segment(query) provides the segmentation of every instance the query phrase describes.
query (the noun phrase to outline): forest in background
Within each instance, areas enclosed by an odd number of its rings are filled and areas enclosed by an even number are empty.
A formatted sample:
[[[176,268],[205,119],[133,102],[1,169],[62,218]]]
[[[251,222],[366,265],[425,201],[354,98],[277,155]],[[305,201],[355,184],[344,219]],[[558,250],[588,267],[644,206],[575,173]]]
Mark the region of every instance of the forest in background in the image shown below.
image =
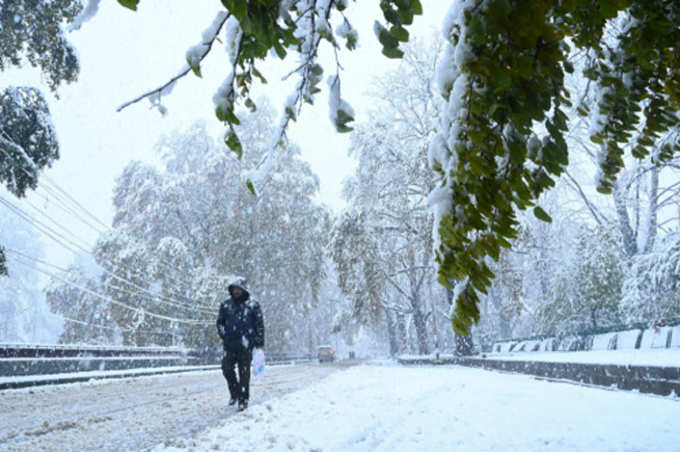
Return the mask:
[[[31,206],[8,196],[2,198],[0,270],[10,275],[0,280],[1,341],[58,341],[65,342],[205,346],[217,344],[213,329],[214,314],[231,278],[244,275],[263,304],[269,325],[269,346],[278,351],[307,350],[338,337],[350,345],[359,334],[391,353],[425,353],[456,348],[450,321],[462,291],[443,289],[436,275],[437,230],[432,195],[437,186],[434,144],[450,105],[442,95],[443,72],[451,57],[451,42],[414,40],[399,49],[386,34],[403,34],[401,26],[376,30],[381,43],[402,60],[398,70],[377,78],[368,91],[375,104],[369,120],[354,125],[349,153],[358,161],[358,170],[343,186],[347,209],[336,213],[315,201],[319,180],[301,158],[295,143],[285,143],[286,151],[272,159],[271,137],[284,135],[273,108],[262,98],[251,110],[220,112],[228,119],[227,145],[244,156],[231,155],[199,122],[158,141],[159,167],[132,161],[118,177],[113,196],[115,214],[112,225],[101,225],[96,247],[87,249],[65,230],[56,237],[77,255],[73,267],[44,270],[41,245],[33,239],[39,232],[55,235],[54,229],[27,212]],[[670,97],[643,97],[630,111],[645,109],[646,125],[623,117],[623,127],[638,127],[639,140],[627,143],[631,154],[603,167],[602,143],[608,139],[604,118],[608,91],[593,83],[592,62],[605,59],[575,46],[569,53],[563,82],[577,103],[554,104],[554,123],[536,124],[524,147],[540,157],[540,137],[549,141],[559,127],[569,151],[569,164],[559,168],[555,188],[541,194],[538,216],[516,209],[516,238],[493,259],[488,249],[472,249],[496,276],[485,290],[476,287],[482,319],[470,330],[474,343],[482,348],[497,339],[544,334],[565,334],[633,322],[651,323],[680,315],[678,159],[671,151],[680,142],[677,113],[668,113]],[[37,88],[9,87],[0,96],[0,175],[8,193],[20,198],[38,186],[38,174],[60,157],[45,99]],[[0,71],[25,57],[45,73],[50,90],[75,79],[80,68],[76,53],[61,34],[48,31],[66,20],[79,28],[85,20],[80,2],[68,1],[26,21],[18,14],[2,14],[4,32],[28,37],[22,26],[44,21],[45,34],[30,34],[30,44],[3,38]],[[605,10],[602,43],[634,46],[623,32],[646,24],[628,20],[643,7],[635,3],[627,13]],[[340,98],[338,78],[331,78],[333,121],[340,131],[348,131],[351,108]],[[241,175],[265,160],[271,173],[258,184],[256,197]],[[638,92],[642,82],[626,72],[616,87]],[[468,25],[471,35],[480,32],[460,14],[445,23],[451,30]],[[482,202],[484,191],[467,193],[465,209]],[[673,33],[661,28],[666,18],[649,19],[663,40]],[[350,44],[357,37],[348,26],[335,31]],[[476,172],[478,161],[471,158],[459,173]],[[309,30],[311,38],[333,40],[317,29]],[[503,11],[490,8],[486,13],[490,24]],[[602,196],[595,190],[604,182],[612,195]],[[293,108],[285,108],[284,121],[294,119]],[[43,293],[37,288],[46,277],[52,277]],[[347,2],[333,2],[327,6],[340,9]],[[502,128],[506,141],[515,132]],[[487,113],[496,118],[503,105]],[[240,31],[233,19],[228,31]],[[452,213],[464,218],[454,205]]]

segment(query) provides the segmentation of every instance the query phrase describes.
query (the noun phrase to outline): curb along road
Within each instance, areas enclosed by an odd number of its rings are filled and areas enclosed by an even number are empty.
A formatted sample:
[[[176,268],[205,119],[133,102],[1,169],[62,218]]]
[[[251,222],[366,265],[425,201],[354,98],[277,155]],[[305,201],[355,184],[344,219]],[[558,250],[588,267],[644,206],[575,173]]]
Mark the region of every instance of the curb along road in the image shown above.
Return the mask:
[[[565,380],[591,385],[610,388],[615,387],[622,390],[636,391],[664,396],[675,395],[680,397],[680,367],[643,366],[635,365],[593,364],[538,361],[523,361],[467,357],[435,359],[434,358],[398,358],[399,363],[405,365],[432,365],[453,364],[471,367],[531,375],[548,379]]]

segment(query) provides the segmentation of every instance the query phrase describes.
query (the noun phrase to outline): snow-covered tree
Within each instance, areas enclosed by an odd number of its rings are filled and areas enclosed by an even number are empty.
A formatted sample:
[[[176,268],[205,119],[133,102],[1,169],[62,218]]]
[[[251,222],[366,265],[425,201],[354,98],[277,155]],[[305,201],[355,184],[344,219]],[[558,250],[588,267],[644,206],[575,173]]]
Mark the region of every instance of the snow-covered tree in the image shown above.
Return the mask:
[[[39,171],[45,167],[51,166],[53,162],[59,158],[59,147],[54,126],[51,121],[48,105],[40,91],[34,88],[26,87],[9,87],[0,93],[0,181],[6,186],[9,191],[18,197],[23,197],[28,189],[35,189],[38,181]]]
[[[592,117],[591,141],[600,144],[598,190],[609,193],[622,166],[626,147],[639,159],[649,155],[657,137],[679,123],[676,111],[680,105],[680,83],[676,80],[680,7],[675,1],[573,1],[453,0],[442,30],[446,45],[436,78],[439,92],[446,102],[429,154],[438,184],[429,199],[434,208],[434,257],[438,265],[439,281],[449,288],[454,280],[463,283],[452,319],[454,328],[463,333],[479,318],[479,295],[491,285],[494,275],[486,258],[498,259],[502,248],[508,248],[519,233],[517,211],[533,207],[535,216],[549,222],[547,212],[536,204],[541,194],[555,185],[555,179],[564,172],[570,152],[566,141],[569,131],[565,109],[571,105],[571,94],[565,83],[565,74],[573,72],[575,51],[588,53],[588,63],[582,73],[596,89],[596,105],[579,105],[581,113]],[[315,59],[322,39],[338,49],[344,37],[348,48],[356,46],[356,36],[344,15],[342,25],[333,30],[330,21],[348,7],[348,0],[275,0],[264,2],[222,0],[223,8],[205,33],[201,43],[187,52],[188,66],[179,76],[192,70],[200,75],[200,63],[209,52],[221,29],[226,23],[230,65],[227,77],[215,96],[215,114],[229,125],[225,142],[239,154],[242,147],[233,127],[239,120],[234,107],[239,100],[251,106],[250,85],[263,75],[255,68],[256,62],[272,53],[283,59],[290,50],[300,56],[292,71],[300,77],[294,93],[288,100],[269,155],[285,142],[285,129],[303,101],[312,101],[323,71]],[[410,40],[406,27],[423,11],[420,1],[384,0],[380,4],[387,26],[376,21],[375,32],[387,57],[401,58],[400,43]],[[354,112],[340,96],[338,76],[329,76],[331,117],[339,131],[347,131]],[[168,83],[136,99],[147,97],[155,103],[179,77],[175,77]],[[667,161],[680,147],[676,142],[665,145],[658,156]],[[249,175],[251,182],[261,180],[262,170]],[[122,2],[134,8],[140,0]],[[615,28],[613,42],[606,30]]]
[[[621,303],[628,321],[634,321],[651,322],[655,320],[680,316],[680,234],[674,232],[658,240],[654,248],[648,253],[638,255],[633,258],[623,288],[623,299]]]
[[[62,82],[72,82],[76,80],[79,70],[79,63],[76,51],[65,37],[64,26],[74,20],[83,9],[82,0],[60,0],[50,1],[28,0],[13,0],[0,2],[0,72],[12,66],[21,66],[27,62],[32,66],[39,68],[44,75],[51,90],[55,92]]]
[[[568,332],[572,333],[589,329],[621,324],[622,320],[620,305],[625,268],[625,261],[622,255],[621,240],[616,230],[604,230],[585,226],[581,226],[574,243],[555,272],[549,286],[548,301],[540,306],[537,314],[538,332],[551,334]]]
[[[435,321],[432,317],[434,299],[430,289],[434,274],[430,228],[432,216],[427,207],[427,197],[433,186],[430,172],[426,164],[427,143],[434,131],[439,105],[432,95],[431,84],[438,55],[439,41],[429,46],[417,41],[408,45],[400,68],[376,81],[376,109],[367,123],[358,125],[352,136],[350,152],[359,162],[355,176],[344,187],[349,207],[336,224],[332,249],[343,290],[354,299],[354,316],[374,319],[383,314],[393,343],[400,342],[397,337],[401,322],[406,318],[413,324],[418,352],[427,353],[433,337],[427,323]],[[439,302],[446,303],[442,293]]]
[[[661,316],[663,312],[675,312],[663,284],[649,284],[655,277],[646,278],[646,272],[655,266],[650,264],[670,250],[667,245],[673,241],[674,227],[678,221],[677,206],[680,201],[678,178],[678,156],[664,157],[664,153],[678,141],[680,136],[680,124],[660,133],[652,141],[652,153],[643,159],[636,159],[631,155],[622,156],[627,166],[619,172],[612,186],[612,197],[605,197],[595,194],[592,185],[592,175],[598,171],[600,146],[587,140],[594,126],[583,119],[571,118],[569,144],[576,151],[571,154],[576,156],[564,180],[583,203],[583,220],[597,225],[601,229],[620,238],[613,242],[620,248],[615,251],[619,259],[617,270],[625,273],[620,315],[622,320],[651,322]],[[588,84],[581,80],[574,80],[572,89],[585,104],[597,103],[597,95]]]
[[[9,67],[19,67],[27,63],[41,70],[51,91],[55,93],[61,84],[76,81],[80,68],[76,51],[65,37],[64,28],[67,23],[76,28],[95,11],[99,0],[93,1],[84,12],[81,0],[62,0],[48,1],[24,0],[0,1],[0,73]],[[0,180],[16,197],[23,197],[27,189],[35,189],[40,170],[59,158],[59,146],[46,101],[40,90],[30,87],[5,87],[0,93]],[[0,243],[0,275],[8,273],[1,256],[3,252]]]
[[[218,343],[213,325],[218,303],[228,296],[227,285],[238,275],[246,277],[254,297],[260,300],[267,320],[267,342],[273,349],[286,350],[308,343],[309,332],[299,326],[308,322],[319,300],[319,288],[325,277],[324,249],[329,220],[327,210],[313,201],[318,189],[318,179],[297,155],[299,151],[292,144],[289,153],[273,162],[272,177],[260,187],[265,196],[255,197],[240,180],[242,165],[263,157],[272,129],[272,111],[263,100],[256,112],[245,114],[238,129],[248,151],[243,162],[225,151],[207,132],[204,124],[197,123],[185,131],[163,138],[157,146],[165,167],[158,169],[136,162],[130,163],[118,179],[114,192],[114,230],[99,240],[96,253],[99,263],[109,271],[103,275],[105,292],[110,296],[138,310],[112,306],[113,314],[124,335],[129,334],[136,328],[141,332],[162,331],[192,347]],[[125,340],[139,344],[152,339],[140,336]],[[178,319],[174,327],[168,318]]]
[[[111,308],[111,304],[93,295],[92,292],[101,294],[102,290],[99,280],[86,272],[79,266],[73,266],[68,269],[68,273],[63,276],[69,283],[53,280],[45,290],[46,299],[52,310],[64,318],[64,327],[59,339],[59,343],[74,344],[110,344],[115,343],[120,331],[113,319]],[[83,288],[90,291],[86,292]]]
[[[0,212],[0,240],[6,247],[6,261],[9,277],[0,278],[0,342],[43,343],[54,343],[61,329],[61,322],[52,315],[39,288],[40,274],[35,268],[35,261],[26,258],[40,259],[44,251],[40,242],[35,240],[37,231],[10,213],[7,208],[1,207]]]

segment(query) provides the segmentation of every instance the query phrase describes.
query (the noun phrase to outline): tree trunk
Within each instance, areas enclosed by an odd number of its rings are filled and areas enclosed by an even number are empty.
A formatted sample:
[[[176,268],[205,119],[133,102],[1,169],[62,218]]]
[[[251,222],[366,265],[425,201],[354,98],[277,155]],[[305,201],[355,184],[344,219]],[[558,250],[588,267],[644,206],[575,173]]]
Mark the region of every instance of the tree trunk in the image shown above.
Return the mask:
[[[389,340],[390,352],[390,356],[393,357],[399,354],[399,343],[397,335],[397,327],[396,322],[394,318],[394,314],[386,309],[385,312],[385,317],[386,321]]]
[[[413,312],[414,325],[416,330],[416,334],[419,354],[427,354],[428,352],[426,321],[425,316],[419,307],[414,307]]]
[[[658,199],[659,170],[654,164],[650,169],[650,182],[648,195],[649,199],[649,204],[647,213],[643,227],[644,228],[643,243],[640,244],[643,253],[649,253],[653,248],[657,232],[657,221]]]
[[[406,352],[408,343],[407,339],[407,335],[406,324],[404,316],[401,312],[396,314],[397,331],[397,335],[398,349],[400,354]]]
[[[624,250],[627,256],[631,257],[637,254],[638,250],[635,234],[630,223],[630,218],[626,207],[625,194],[622,187],[618,184],[614,187],[614,189],[612,194],[614,199],[616,211],[619,221],[619,227],[624,243]]]
[[[473,342],[468,329],[468,334],[469,335],[465,336],[458,334],[455,335],[456,350],[455,353],[456,356],[471,356],[473,353]]]
[[[597,309],[595,307],[591,307],[591,319],[593,328],[597,328],[598,327],[596,313]]]
[[[491,289],[489,295],[488,300],[490,300],[495,309],[498,314],[498,334],[501,339],[507,339],[511,338],[512,330],[510,320],[504,315],[503,310],[503,306],[501,297],[497,290],[497,286],[495,284]]]

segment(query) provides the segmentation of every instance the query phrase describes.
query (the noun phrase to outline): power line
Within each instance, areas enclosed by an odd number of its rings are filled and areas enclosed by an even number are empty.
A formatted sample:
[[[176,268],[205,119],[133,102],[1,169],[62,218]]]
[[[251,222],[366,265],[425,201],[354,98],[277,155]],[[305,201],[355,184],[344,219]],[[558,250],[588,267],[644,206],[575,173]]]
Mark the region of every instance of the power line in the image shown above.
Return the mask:
[[[0,197],[0,203],[6,206],[16,214],[26,221],[30,223],[57,243],[73,253],[76,253],[71,246],[64,243],[65,240],[70,243],[79,250],[94,257],[94,255],[88,250],[74,241],[70,240],[43,223],[28,214],[20,208],[14,205],[2,197]],[[104,267],[95,260],[95,264],[103,270],[107,274],[119,281],[123,282],[132,286],[139,290],[148,294],[153,298],[163,300],[164,303],[185,307],[189,309],[196,309],[196,308],[173,298],[171,298],[155,294],[127,279],[119,276]],[[130,270],[123,266],[118,266],[118,269],[123,269]],[[111,267],[116,267],[113,263]]]
[[[75,206],[97,222],[104,227],[104,231],[100,231],[96,229],[100,234],[115,230],[109,226],[108,226],[71,196],[55,182],[45,175],[44,174],[40,180],[44,179],[57,190],[65,195]],[[159,259],[155,259],[155,264],[164,269],[170,271],[174,271],[177,266],[166,263]],[[179,293],[173,291],[175,297],[194,303],[194,301]],[[60,198],[58,194],[53,191],[50,191],[61,203],[65,205],[65,203],[62,198]],[[44,189],[50,188],[39,182],[39,186]]]
[[[25,266],[73,287],[102,300],[116,305],[145,316],[171,322],[181,323],[195,325],[206,325],[211,324],[214,322],[192,319],[181,319],[153,313],[142,308],[137,308],[124,303],[107,296],[103,295],[77,284],[60,277],[53,273],[42,269],[36,265],[28,263],[28,259],[18,257],[15,261]]]
[[[89,253],[89,251],[60,233],[56,231],[39,220],[36,219],[22,209],[14,205],[3,197],[0,197],[0,204],[4,205],[17,215],[47,235],[54,240],[63,245],[62,241],[66,241],[83,252]],[[66,246],[70,251],[74,252],[70,246]]]
[[[91,229],[99,234],[101,234],[106,231],[108,227],[101,228],[101,227],[94,225],[88,220],[83,218],[77,211],[77,210],[68,205],[60,195],[49,186],[39,181],[37,186],[47,193],[42,195],[44,199],[49,202],[50,198],[54,199],[59,208],[73,216]]]
[[[53,193],[53,196],[58,202],[62,204],[61,208],[68,213],[74,216],[82,222],[92,228],[99,233],[103,232],[92,226],[87,220],[82,219],[78,213],[67,205],[51,188],[43,186],[46,185],[39,180],[36,185],[49,193]],[[24,154],[22,154],[23,159],[27,161],[30,166],[36,171],[36,174],[31,174],[22,166],[20,166],[18,162],[15,162],[13,157],[5,150],[0,148],[0,151],[13,163],[30,178],[37,177],[37,172],[38,170],[33,162]],[[43,194],[43,199],[47,200],[47,196]],[[41,178],[48,178],[44,174]],[[59,190],[63,191],[60,187],[55,187]],[[105,224],[103,228],[108,228]],[[73,201],[77,204],[77,201]]]
[[[52,268],[64,273],[68,274],[69,270],[31,256],[11,248],[5,247],[5,250],[13,254],[17,255],[26,259]],[[138,296],[144,299],[148,299],[152,301],[160,301],[155,297],[139,291],[131,291],[125,288],[117,286],[110,286],[113,288],[129,295]],[[165,302],[161,301],[161,303],[166,304],[184,309],[203,312],[204,313],[213,314],[215,310],[210,310],[199,307],[193,307],[183,304],[179,304],[166,301]]]
[[[23,203],[27,205],[32,208],[32,209],[54,225],[55,227],[68,234],[72,234],[71,231],[59,223],[46,213],[46,212],[27,200],[24,200]],[[81,241],[81,245],[83,245],[87,248],[92,248],[92,246],[81,239],[78,239],[83,241]]]
[[[160,296],[159,297],[164,299],[173,300],[177,302],[182,302],[179,300],[183,300],[189,303],[195,303],[195,301],[187,297],[180,293],[176,290],[170,290],[172,298]],[[105,230],[103,231],[90,225],[91,229],[92,228],[101,235],[102,234],[109,231],[114,230],[105,226]],[[159,260],[154,261],[163,268],[168,269],[175,269],[175,267],[165,264]],[[87,214],[93,218],[97,218],[83,207],[75,201],[74,201],[78,207],[84,211]],[[109,260],[109,264],[113,267],[115,271],[119,269],[128,269],[122,265],[114,265]],[[62,208],[67,205],[65,203],[57,194],[52,195],[63,204],[61,207]],[[74,212],[70,208],[67,212]],[[46,187],[39,184],[44,190]],[[58,189],[65,193],[63,189],[60,188]],[[101,224],[104,223],[98,220],[96,220]],[[88,254],[92,255],[92,253],[88,251]],[[54,182],[51,183],[56,186]],[[57,222],[53,220],[55,223]]]
[[[78,208],[95,221],[104,227],[104,232],[113,230],[100,220],[46,175],[42,174],[41,179],[47,180],[47,184],[38,182],[38,185],[44,190],[51,193],[61,206],[64,211],[75,216],[81,221],[100,234],[103,232],[82,218],[73,208],[69,207],[59,194],[60,192]],[[83,252],[94,257],[93,253],[79,244],[73,241],[36,220],[32,217],[16,206],[10,205],[8,201],[4,200],[4,204],[9,207],[18,215],[31,224],[41,224],[43,228],[38,228],[39,230],[74,254],[76,253],[71,247],[66,245],[53,236],[55,235],[68,242]],[[154,294],[126,279],[116,275],[97,262],[95,257],[95,262],[104,272],[137,288],[150,294],[155,297],[180,304],[184,304],[179,300],[181,299],[191,304],[197,303],[196,302],[174,290],[170,289],[170,291],[177,299]],[[31,205],[36,210],[49,219],[61,229],[65,231],[70,235],[75,237],[76,235],[36,207]],[[158,265],[167,270],[173,270],[176,268],[159,260],[155,260]],[[128,270],[125,266],[119,265],[115,265],[109,262],[115,271],[121,269]],[[26,169],[17,162],[17,166],[30,177],[34,177]],[[35,164],[25,154],[23,156],[31,167],[35,168]],[[7,153],[4,149],[0,149],[12,162],[13,157]],[[54,189],[50,189],[49,185],[53,185]]]
[[[94,229],[101,234],[106,232],[113,231],[114,229],[106,225],[87,209],[84,207],[70,195],[53,181],[46,176],[43,176],[46,180],[60,192],[64,194],[75,206],[104,227],[104,231],[94,228]],[[176,266],[165,263],[158,259],[154,262],[160,266],[160,267],[171,271],[175,269]],[[65,201],[61,198],[59,194],[51,190],[50,193],[64,205],[66,205]],[[194,302],[191,300],[178,293],[174,293],[176,297],[186,299],[187,301]],[[39,182],[39,186],[45,190],[49,189],[49,187]]]
[[[48,184],[53,186],[58,192],[60,192],[75,205],[80,209],[93,220],[101,225],[106,230],[111,228],[93,214],[89,210],[84,207],[74,198],[70,194],[64,190],[55,182],[50,178],[47,175],[43,174],[40,180],[44,179]]]
[[[140,334],[163,336],[169,336],[174,337],[177,335],[172,333],[157,332],[149,330],[143,329],[122,328],[118,327],[113,327],[101,325],[92,324],[87,322],[67,317],[61,314],[55,314],[60,318],[70,323],[80,324],[81,325],[100,329],[109,330],[116,332],[132,332],[136,334]]]

